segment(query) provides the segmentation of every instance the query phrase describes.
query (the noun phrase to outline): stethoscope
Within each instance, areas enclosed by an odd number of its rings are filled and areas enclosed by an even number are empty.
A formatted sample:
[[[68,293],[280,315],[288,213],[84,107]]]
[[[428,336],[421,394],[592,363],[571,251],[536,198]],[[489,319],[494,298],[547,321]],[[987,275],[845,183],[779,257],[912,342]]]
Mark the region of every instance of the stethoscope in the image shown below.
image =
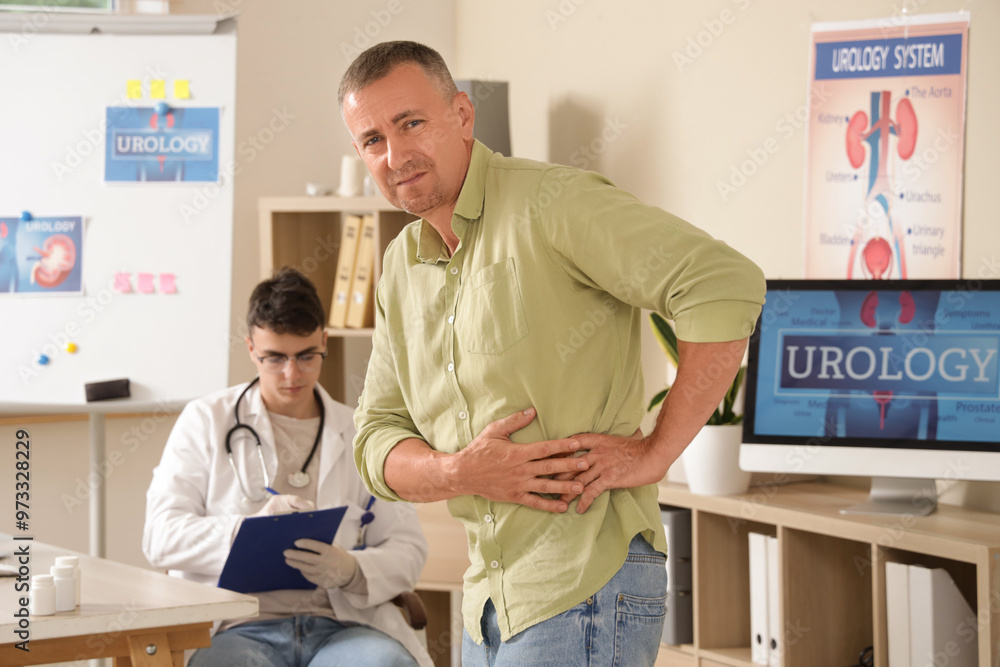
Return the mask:
[[[244,496],[258,502],[266,497],[271,488],[271,483],[263,455],[261,441],[256,431],[249,425],[241,422],[239,416],[239,407],[246,393],[260,380],[259,375],[243,390],[237,400],[234,410],[235,424],[226,434],[225,445],[228,460],[242,492]],[[239,430],[247,430],[255,441],[257,454],[264,480],[264,496],[256,498],[248,492],[234,462],[231,444],[232,436]],[[311,450],[300,471],[289,474],[289,484],[296,488],[302,488],[310,484],[310,476],[306,471],[321,442],[325,421],[325,407],[318,391],[314,386],[313,393],[319,406],[320,416],[319,428]],[[362,550],[366,548],[366,534],[368,526],[372,523],[375,517],[371,509],[375,501],[375,496],[370,496],[361,518],[358,536],[354,550]]]
[[[239,416],[239,407],[246,393],[260,380],[259,375],[244,389],[238,398],[234,409],[235,425],[226,434],[225,444],[228,460],[244,496],[257,503],[267,497],[266,490],[271,487],[271,481],[264,460],[261,441],[256,431],[248,424],[241,423]],[[232,436],[240,430],[245,430],[253,437],[264,480],[264,496],[256,497],[247,490],[234,462],[231,444]],[[325,420],[325,409],[318,390],[314,387],[313,392],[319,406],[320,416],[319,428],[310,452],[301,469],[289,475],[289,484],[296,488],[303,488],[310,483],[310,476],[306,471],[321,441]]]

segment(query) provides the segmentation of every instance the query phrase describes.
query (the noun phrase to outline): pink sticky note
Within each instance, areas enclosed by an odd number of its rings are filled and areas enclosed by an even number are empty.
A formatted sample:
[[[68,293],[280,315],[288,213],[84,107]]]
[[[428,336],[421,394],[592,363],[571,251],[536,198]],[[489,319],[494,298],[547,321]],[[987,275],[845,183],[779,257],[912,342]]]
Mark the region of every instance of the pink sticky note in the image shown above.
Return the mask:
[[[123,293],[129,293],[131,290],[130,275],[132,274],[125,272],[116,272],[114,275],[114,284],[113,289],[118,292]]]
[[[176,293],[175,274],[169,273],[160,273],[160,292],[164,294],[172,294]]]
[[[138,281],[137,291],[141,293],[152,293],[154,290],[154,286],[153,281],[154,275],[150,273],[137,273]]]

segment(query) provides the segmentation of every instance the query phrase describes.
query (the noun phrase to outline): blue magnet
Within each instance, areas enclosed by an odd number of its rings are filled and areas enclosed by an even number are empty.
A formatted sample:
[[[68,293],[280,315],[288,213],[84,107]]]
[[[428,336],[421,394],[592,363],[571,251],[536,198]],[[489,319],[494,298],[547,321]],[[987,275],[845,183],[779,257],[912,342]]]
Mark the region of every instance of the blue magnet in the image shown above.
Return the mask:
[[[47,365],[49,361],[49,357],[47,357],[47,356],[43,354],[38,357],[38,363],[41,365]]]
[[[25,222],[30,221],[34,218],[32,216],[29,211],[23,211],[20,215],[20,220]]]
[[[161,116],[164,116],[168,113],[170,109],[169,105],[165,102],[160,101],[155,106],[155,113]]]

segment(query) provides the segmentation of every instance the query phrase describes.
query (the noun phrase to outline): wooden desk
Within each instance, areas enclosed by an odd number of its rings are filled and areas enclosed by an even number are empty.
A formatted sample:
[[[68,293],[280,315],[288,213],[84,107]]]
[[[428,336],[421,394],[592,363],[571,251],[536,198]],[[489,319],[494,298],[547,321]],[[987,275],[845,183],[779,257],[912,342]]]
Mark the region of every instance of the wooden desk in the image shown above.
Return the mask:
[[[175,578],[153,571],[90,556],[35,541],[14,541],[14,551],[26,544],[30,551],[30,566],[32,574],[47,574],[57,555],[79,556],[82,576],[81,604],[74,612],[60,612],[53,616],[29,616],[29,653],[15,647],[22,640],[17,636],[19,601],[26,594],[15,591],[13,578],[0,579],[3,592],[0,598],[0,645],[0,665],[20,666],[98,658],[113,658],[115,667],[182,667],[185,649],[210,646],[210,629],[215,620],[257,615],[258,603],[256,598]],[[9,544],[9,537],[0,535],[0,543]],[[6,558],[3,562],[16,565],[16,559]]]

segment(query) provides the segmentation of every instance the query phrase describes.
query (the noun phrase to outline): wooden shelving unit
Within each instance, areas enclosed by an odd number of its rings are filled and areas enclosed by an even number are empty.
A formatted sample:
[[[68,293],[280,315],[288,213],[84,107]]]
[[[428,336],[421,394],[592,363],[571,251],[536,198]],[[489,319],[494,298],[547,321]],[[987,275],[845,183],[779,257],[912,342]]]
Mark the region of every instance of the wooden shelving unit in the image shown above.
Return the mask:
[[[268,197],[259,199],[260,270],[262,278],[271,276],[274,270],[286,266],[294,266],[306,274],[315,285],[328,315],[332,298],[339,252],[342,219],[345,214],[373,214],[376,219],[376,249],[372,285],[376,284],[382,273],[382,257],[389,243],[415,217],[394,207],[382,197]],[[373,329],[329,329],[328,356],[319,380],[333,398],[348,405],[355,405],[362,386]]]
[[[692,509],[694,624],[694,645],[661,647],[657,667],[752,667],[750,648],[748,532],[761,532],[778,538],[780,553],[780,613],[784,636],[783,667],[842,667],[856,663],[861,648],[874,646],[875,667],[888,667],[886,617],[885,562],[896,562],[946,568],[979,617],[978,646],[958,647],[978,652],[980,667],[996,667],[1000,662],[1000,515],[941,504],[932,516],[870,517],[838,514],[840,508],[863,501],[867,494],[863,490],[821,483],[803,483],[757,489],[740,496],[701,496],[690,493],[685,485],[660,483],[659,502]]]

